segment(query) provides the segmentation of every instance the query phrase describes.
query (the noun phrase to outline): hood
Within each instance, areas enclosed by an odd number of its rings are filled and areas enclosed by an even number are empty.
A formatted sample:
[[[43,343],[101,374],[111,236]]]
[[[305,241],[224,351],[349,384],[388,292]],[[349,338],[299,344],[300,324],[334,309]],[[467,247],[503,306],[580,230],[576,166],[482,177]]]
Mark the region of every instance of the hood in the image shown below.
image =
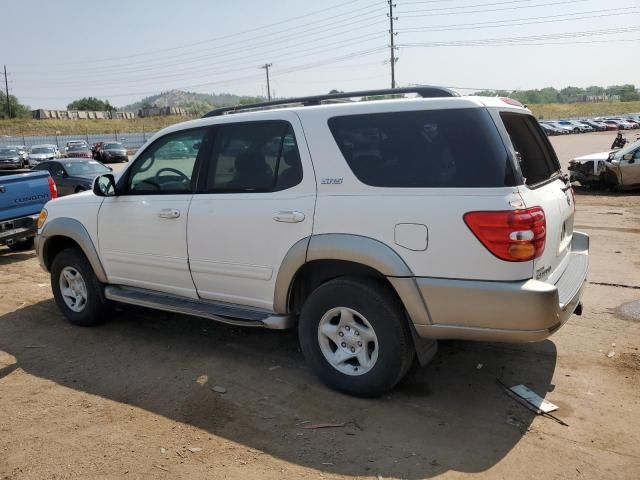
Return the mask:
[[[21,157],[18,155],[0,155],[0,160],[9,160],[16,161],[20,160]]]
[[[572,161],[582,163],[590,161],[599,160],[606,161],[609,155],[612,150],[590,154],[574,158]]]
[[[124,153],[126,153],[126,149],[124,148],[107,148],[102,150],[105,152]]]
[[[49,153],[47,154],[31,154],[30,153],[29,158],[36,159],[47,159],[55,157],[55,154],[53,153]]]

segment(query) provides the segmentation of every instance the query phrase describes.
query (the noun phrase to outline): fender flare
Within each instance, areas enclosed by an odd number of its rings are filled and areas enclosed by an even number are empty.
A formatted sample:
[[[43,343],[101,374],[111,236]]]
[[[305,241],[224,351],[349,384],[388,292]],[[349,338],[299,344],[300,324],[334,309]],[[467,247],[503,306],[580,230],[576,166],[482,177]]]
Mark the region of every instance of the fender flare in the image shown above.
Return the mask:
[[[417,325],[426,325],[432,323],[425,303],[416,283],[413,273],[398,253],[381,241],[368,237],[357,235],[333,233],[305,237],[292,246],[285,256],[278,272],[276,280],[274,298],[274,311],[281,313],[288,313],[289,298],[295,277],[300,268],[309,262],[320,260],[343,260],[367,266],[374,269],[387,278],[400,298],[412,322]]]
[[[77,243],[90,263],[96,276],[101,283],[108,283],[108,279],[94,244],[88,232],[82,223],[75,219],[64,217],[58,217],[45,224],[42,230],[37,237],[36,248],[40,263],[49,272],[50,266],[46,261],[48,254],[48,250],[51,238],[60,236],[68,238]]]

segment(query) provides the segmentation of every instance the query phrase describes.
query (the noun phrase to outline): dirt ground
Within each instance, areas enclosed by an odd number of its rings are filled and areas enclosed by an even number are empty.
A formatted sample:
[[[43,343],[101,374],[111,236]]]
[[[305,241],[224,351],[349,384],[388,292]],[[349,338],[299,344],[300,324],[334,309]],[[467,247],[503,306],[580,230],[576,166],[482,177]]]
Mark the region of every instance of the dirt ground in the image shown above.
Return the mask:
[[[619,307],[640,299],[640,195],[589,191],[578,192],[576,228],[591,234],[591,266],[583,316],[574,318],[548,341],[523,345],[443,342],[432,364],[416,370],[393,392],[380,400],[360,400],[327,390],[305,366],[293,332],[243,330],[198,319],[134,308],[119,310],[111,322],[97,328],[78,328],[66,323],[53,302],[48,279],[32,253],[12,253],[0,248],[0,479],[161,479],[404,478],[607,479],[640,479],[640,322],[632,306]],[[557,413],[569,426],[535,416],[503,393],[495,378],[510,384],[524,383],[560,407]],[[564,165],[573,156],[607,149],[614,137],[611,133],[564,136],[552,140]],[[321,429],[304,428],[322,422],[344,423],[344,427]]]

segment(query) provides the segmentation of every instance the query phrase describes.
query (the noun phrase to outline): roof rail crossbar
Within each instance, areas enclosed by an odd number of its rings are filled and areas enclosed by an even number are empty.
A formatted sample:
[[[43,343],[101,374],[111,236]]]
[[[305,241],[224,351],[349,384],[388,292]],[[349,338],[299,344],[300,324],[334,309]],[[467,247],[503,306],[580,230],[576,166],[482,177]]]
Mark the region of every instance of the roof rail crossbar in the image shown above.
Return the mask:
[[[413,87],[345,92],[331,94],[292,98],[281,99],[272,101],[218,108],[211,111],[204,115],[203,118],[216,116],[248,110],[259,110],[273,108],[280,106],[291,105],[300,105],[307,106],[318,105],[323,102],[339,100],[360,97],[391,95],[414,93],[424,98],[453,97],[459,95],[455,92],[445,87],[429,86],[419,86]]]

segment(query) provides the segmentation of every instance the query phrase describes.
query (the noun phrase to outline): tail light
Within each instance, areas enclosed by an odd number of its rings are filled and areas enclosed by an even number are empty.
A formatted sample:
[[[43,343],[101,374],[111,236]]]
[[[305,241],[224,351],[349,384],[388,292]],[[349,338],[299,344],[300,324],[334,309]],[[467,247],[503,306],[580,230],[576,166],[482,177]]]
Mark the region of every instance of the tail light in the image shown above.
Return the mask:
[[[50,194],[50,198],[53,199],[57,198],[58,194],[56,185],[51,176],[49,176],[48,179],[48,185]]]
[[[533,208],[505,211],[487,211],[469,212],[464,215],[464,220],[466,224],[482,244],[495,256],[506,261],[527,261],[541,256],[545,248],[546,234],[546,221],[544,213],[541,207],[531,207]]]

